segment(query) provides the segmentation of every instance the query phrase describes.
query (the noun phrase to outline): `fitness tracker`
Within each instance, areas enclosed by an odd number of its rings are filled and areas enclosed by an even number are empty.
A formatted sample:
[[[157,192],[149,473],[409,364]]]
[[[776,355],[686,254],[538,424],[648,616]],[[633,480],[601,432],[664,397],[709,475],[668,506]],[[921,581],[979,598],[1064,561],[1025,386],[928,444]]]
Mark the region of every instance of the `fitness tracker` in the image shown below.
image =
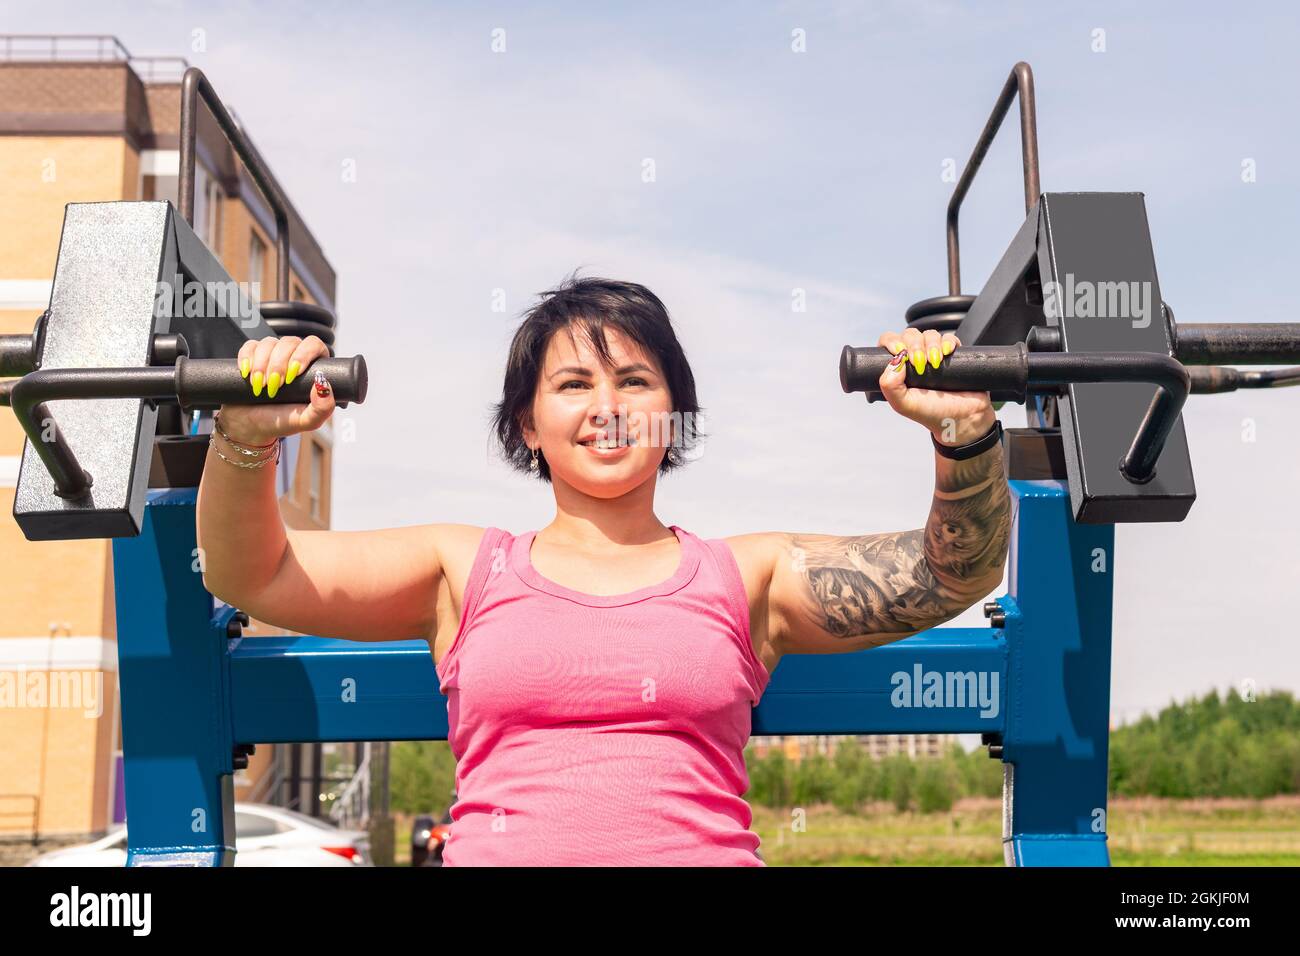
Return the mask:
[[[1002,433],[1002,426],[1000,420],[995,420],[994,424],[986,434],[980,438],[966,444],[958,446],[948,446],[941,443],[931,435],[936,452],[946,458],[954,460],[965,460],[979,455],[1001,441]]]

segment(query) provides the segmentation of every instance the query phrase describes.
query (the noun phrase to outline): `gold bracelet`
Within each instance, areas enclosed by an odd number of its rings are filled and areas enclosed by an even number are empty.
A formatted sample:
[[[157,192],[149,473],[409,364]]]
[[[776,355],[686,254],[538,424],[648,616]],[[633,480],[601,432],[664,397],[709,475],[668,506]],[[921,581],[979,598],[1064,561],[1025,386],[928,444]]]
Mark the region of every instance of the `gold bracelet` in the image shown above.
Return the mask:
[[[221,453],[215,442],[215,436],[210,436],[210,445],[221,459],[241,468],[252,469],[260,468],[274,461],[278,461],[281,442],[278,438],[274,444],[275,449],[272,453],[256,462],[242,462],[229,458]]]
[[[249,457],[255,457],[259,452],[271,447],[277,443],[279,439],[265,445],[255,445],[238,441],[229,436],[222,426],[219,412],[216,412],[213,419],[214,426],[223,439],[227,441],[237,452]]]
[[[215,437],[216,434],[220,434],[223,439],[234,451],[247,458],[257,460],[263,460],[271,454],[270,449],[274,446],[278,446],[278,440],[267,446],[258,446],[259,450],[255,451],[249,450],[243,447],[237,442],[227,436],[224,432],[219,429],[210,437]]]

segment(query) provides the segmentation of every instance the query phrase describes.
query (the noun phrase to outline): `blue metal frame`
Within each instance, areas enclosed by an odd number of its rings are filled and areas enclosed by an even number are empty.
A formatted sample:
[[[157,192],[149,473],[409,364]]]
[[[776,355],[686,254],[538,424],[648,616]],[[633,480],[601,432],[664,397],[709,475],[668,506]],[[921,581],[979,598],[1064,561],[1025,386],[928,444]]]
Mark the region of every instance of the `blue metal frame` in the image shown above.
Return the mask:
[[[938,628],[876,649],[836,655],[791,655],[783,659],[752,718],[755,734],[981,733],[1001,736],[1004,765],[1004,856],[1010,865],[1107,865],[1106,806],[1114,526],[1074,524],[1064,481],[1010,481],[1014,518],[1002,628]],[[215,603],[202,584],[195,533],[195,488],[149,492],[142,535],[113,541],[128,834],[128,865],[233,865],[235,851],[232,747],[238,743],[446,739],[446,703],[425,641],[365,643],[315,637],[231,638],[226,633],[235,609]]]

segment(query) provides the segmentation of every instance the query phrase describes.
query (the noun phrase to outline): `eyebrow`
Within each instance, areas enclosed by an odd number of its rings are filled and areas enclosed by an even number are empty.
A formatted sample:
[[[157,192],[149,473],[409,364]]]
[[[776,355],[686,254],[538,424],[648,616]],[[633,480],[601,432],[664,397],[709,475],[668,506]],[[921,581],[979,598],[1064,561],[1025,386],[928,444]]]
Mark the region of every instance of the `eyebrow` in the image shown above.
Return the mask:
[[[581,367],[569,366],[558,369],[548,377],[551,378],[566,373],[576,374],[590,378],[592,374],[588,369]],[[616,370],[615,374],[622,375],[637,371],[643,371],[649,373],[654,374],[654,370],[644,364],[639,363],[621,367]]]

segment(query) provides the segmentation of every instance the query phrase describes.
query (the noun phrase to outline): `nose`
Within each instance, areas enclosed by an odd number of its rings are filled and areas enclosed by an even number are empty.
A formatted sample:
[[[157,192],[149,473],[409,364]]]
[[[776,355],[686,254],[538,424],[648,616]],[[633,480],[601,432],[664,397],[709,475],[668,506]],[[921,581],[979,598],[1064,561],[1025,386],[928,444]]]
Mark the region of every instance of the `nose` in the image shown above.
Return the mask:
[[[591,406],[589,410],[589,418],[593,427],[603,428],[608,427],[614,423],[617,411],[616,391],[610,382],[603,382],[593,388]]]

